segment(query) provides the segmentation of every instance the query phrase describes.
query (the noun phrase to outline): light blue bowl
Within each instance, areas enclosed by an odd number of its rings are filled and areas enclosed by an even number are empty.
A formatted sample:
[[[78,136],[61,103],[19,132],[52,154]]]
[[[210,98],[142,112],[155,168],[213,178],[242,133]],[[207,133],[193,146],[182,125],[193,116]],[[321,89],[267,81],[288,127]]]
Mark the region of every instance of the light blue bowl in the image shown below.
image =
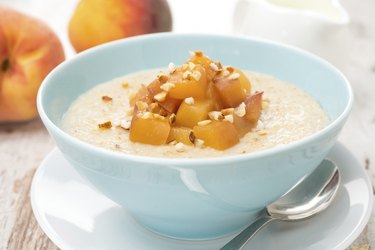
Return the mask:
[[[179,238],[202,239],[215,237],[236,232],[251,222],[259,210],[282,195],[302,177],[314,170],[335,143],[337,137],[349,114],[352,103],[352,93],[349,83],[339,71],[328,63],[313,55],[298,49],[271,42],[242,37],[207,35],[189,35],[164,33],[137,37],[114,42],[88,50],[63,63],[49,74],[40,88],[37,101],[40,115],[49,132],[66,158],[82,176],[89,180],[96,189],[128,210],[140,223],[157,232]],[[164,67],[171,61],[180,64],[185,61],[188,51],[202,50],[208,55],[224,63],[244,69],[270,74],[280,79],[296,84],[318,100],[331,119],[330,125],[317,133],[291,144],[255,153],[221,158],[189,159],[172,159],[144,157],[113,152],[79,141],[61,130],[61,119],[71,103],[81,94],[100,83],[136,71]]]

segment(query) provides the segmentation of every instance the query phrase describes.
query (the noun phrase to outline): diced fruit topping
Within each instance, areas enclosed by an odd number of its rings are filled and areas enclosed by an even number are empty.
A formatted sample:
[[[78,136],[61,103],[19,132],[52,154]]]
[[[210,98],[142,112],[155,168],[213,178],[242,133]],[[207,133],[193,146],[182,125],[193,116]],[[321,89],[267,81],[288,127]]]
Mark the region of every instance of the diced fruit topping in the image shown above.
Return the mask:
[[[133,142],[137,142],[154,145],[159,145],[166,144],[170,131],[170,124],[167,118],[159,115],[155,115],[149,112],[145,112],[143,113],[139,113],[133,116],[130,129],[130,140]]]
[[[208,113],[213,110],[212,109],[212,103],[208,100],[197,100],[192,103],[187,103],[186,101],[182,102],[177,112],[176,117],[176,125],[179,126],[183,126],[193,128],[200,121],[208,119]]]
[[[234,74],[226,76],[222,75],[217,76],[213,80],[213,84],[214,88],[217,92],[221,99],[224,108],[235,107],[241,103],[246,98],[246,94],[239,78],[232,78],[230,77]]]
[[[245,102],[246,106],[246,113],[244,117],[250,122],[251,122],[254,124],[256,124],[260,117],[262,108],[262,98],[263,92],[256,92],[255,94],[247,97],[246,98]]]
[[[241,70],[237,69],[236,68],[234,72],[239,74],[240,76],[239,75],[239,80],[241,83],[241,85],[246,95],[249,95],[251,92],[251,85],[249,80]]]
[[[206,125],[200,126],[195,126],[193,130],[195,137],[204,141],[204,145],[219,150],[224,150],[233,146],[239,142],[239,136],[233,124],[227,121],[223,120],[224,121],[213,121]]]
[[[176,127],[172,127],[169,134],[167,142],[171,142],[173,141],[180,142],[186,145],[194,145],[194,141],[195,137],[193,132],[191,128],[184,127],[178,126],[174,126]]]
[[[188,62],[192,62],[194,64],[201,65],[205,69],[206,75],[208,82],[210,82],[213,78],[216,75],[222,71],[222,67],[220,63],[216,62],[215,62],[205,55],[200,51],[196,51],[198,52],[193,52],[191,53],[191,57],[188,61]]]
[[[207,85],[206,74],[205,69],[200,65],[195,65],[195,68],[187,66],[185,70],[183,66],[176,69],[176,70],[170,77],[169,82],[174,84],[174,88],[171,88],[168,93],[170,97],[178,99],[184,99],[189,97],[198,98],[205,98],[206,94]]]
[[[191,58],[179,67],[170,62],[168,66],[168,74],[159,76],[147,86],[142,85],[137,92],[129,99],[133,117],[126,125],[126,129],[130,129],[130,141],[156,145],[170,144],[175,146],[177,152],[184,152],[189,146],[200,147],[209,147],[219,150],[225,150],[237,144],[242,137],[256,127],[262,111],[262,92],[251,93],[251,85],[249,80],[241,70],[230,66],[223,67],[220,62],[215,62],[201,52],[191,52]],[[99,127],[106,127],[103,123]]]
[[[147,103],[147,104],[152,102],[152,98],[149,93],[148,88],[147,90],[146,86],[142,85],[138,90],[134,97],[130,98],[129,101],[130,105],[133,106],[135,105],[137,101],[141,101]]]

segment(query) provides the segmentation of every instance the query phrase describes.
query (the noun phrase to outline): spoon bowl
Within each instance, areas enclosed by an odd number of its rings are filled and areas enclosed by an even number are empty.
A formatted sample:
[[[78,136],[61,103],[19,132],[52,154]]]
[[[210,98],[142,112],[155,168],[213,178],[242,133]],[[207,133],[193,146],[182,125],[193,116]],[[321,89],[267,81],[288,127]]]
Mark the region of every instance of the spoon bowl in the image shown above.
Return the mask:
[[[257,220],[226,244],[221,250],[229,250],[240,249],[266,225],[272,221],[277,220],[290,221],[294,221],[308,218],[326,209],[332,202],[336,194],[340,184],[340,176],[338,168],[332,161],[325,159],[315,170],[314,172],[302,179],[293,187],[279,199],[269,205],[261,212],[261,216]]]

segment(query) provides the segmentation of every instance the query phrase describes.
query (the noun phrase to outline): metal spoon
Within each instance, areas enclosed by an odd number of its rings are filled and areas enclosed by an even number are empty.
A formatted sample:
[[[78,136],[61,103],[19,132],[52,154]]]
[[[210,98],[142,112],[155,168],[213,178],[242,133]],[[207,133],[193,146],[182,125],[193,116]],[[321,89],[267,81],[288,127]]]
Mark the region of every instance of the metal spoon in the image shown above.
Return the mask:
[[[262,210],[262,216],[250,225],[219,250],[236,250],[240,249],[258,232],[266,225],[272,221],[277,220],[292,221],[304,219],[312,216],[326,209],[332,201],[336,194],[340,183],[340,175],[337,167],[331,160],[324,160],[316,169],[313,173],[304,178],[278,200],[272,203]]]

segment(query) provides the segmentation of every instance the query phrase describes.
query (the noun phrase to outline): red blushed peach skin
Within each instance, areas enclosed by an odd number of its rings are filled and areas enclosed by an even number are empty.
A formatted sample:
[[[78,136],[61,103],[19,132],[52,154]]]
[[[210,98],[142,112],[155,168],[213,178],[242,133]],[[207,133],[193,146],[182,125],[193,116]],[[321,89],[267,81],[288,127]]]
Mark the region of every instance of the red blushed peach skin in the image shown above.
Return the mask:
[[[62,46],[58,38],[47,25],[41,21],[6,7],[0,6],[0,122],[9,122],[29,120],[37,116],[36,101],[36,96],[40,85],[47,74],[55,67],[65,59]]]
[[[68,29],[70,41],[77,52],[82,51],[94,46],[111,41],[127,37],[148,33],[170,31],[172,27],[172,19],[168,3],[164,0],[98,0],[81,0],[78,4],[69,23]]]

